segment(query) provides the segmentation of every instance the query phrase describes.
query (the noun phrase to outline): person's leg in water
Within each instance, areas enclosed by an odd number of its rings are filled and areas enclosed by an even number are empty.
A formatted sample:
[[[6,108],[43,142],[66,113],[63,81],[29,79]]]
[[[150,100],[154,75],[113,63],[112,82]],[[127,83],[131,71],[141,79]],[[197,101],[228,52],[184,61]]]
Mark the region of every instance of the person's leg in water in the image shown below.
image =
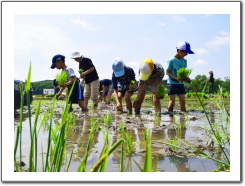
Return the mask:
[[[100,83],[99,79],[94,81],[91,83],[91,98],[93,102],[93,106],[96,107],[98,106],[98,99],[97,99],[99,92],[99,87]]]
[[[132,113],[132,103],[131,98],[132,94],[127,91],[126,90],[125,97],[126,106],[128,114],[129,115],[133,114]]]
[[[169,99],[168,110],[169,112],[173,112],[173,107],[174,109],[176,95],[169,95]]]
[[[180,111],[185,112],[186,112],[185,99],[185,94],[178,94],[180,106]]]
[[[86,106],[87,107],[88,106],[88,102],[91,94],[91,84],[85,84],[84,91],[84,103]]]
[[[121,105],[116,107],[117,111],[118,111],[122,112],[123,110],[122,103],[122,99],[124,96],[125,95],[121,92],[118,92],[118,99],[120,104]]]
[[[157,115],[161,115],[161,104],[160,99],[157,99],[156,97],[157,93],[153,93],[153,101],[155,109],[155,114]]]
[[[137,93],[138,100],[136,101],[135,99],[133,106],[134,104],[135,114],[136,115],[140,115],[141,106],[144,100],[145,94],[146,94],[146,90],[139,90],[138,88],[138,95]]]
[[[86,106],[84,101],[81,99],[79,99],[78,102],[79,105],[82,109],[82,111],[88,111],[88,110],[87,106]]]

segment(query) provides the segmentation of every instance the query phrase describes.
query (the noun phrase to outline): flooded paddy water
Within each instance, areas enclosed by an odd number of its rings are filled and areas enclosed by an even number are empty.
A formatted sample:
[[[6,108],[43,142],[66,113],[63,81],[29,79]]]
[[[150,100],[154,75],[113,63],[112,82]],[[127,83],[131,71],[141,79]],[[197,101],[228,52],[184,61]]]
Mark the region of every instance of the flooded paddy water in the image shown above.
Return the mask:
[[[86,152],[86,148],[90,137],[92,125],[96,122],[96,126],[93,132],[91,147],[89,151],[86,167],[86,171],[90,171],[95,164],[99,160],[106,140],[105,136],[108,136],[110,147],[122,138],[122,130],[131,139],[131,143],[124,150],[123,157],[121,145],[109,155],[106,168],[106,172],[120,172],[120,170],[126,172],[140,172],[144,166],[146,153],[146,136],[147,130],[151,135],[151,149],[152,171],[165,172],[209,172],[218,168],[217,162],[210,159],[198,156],[196,151],[201,151],[214,159],[223,160],[220,150],[214,143],[209,131],[208,121],[206,116],[203,112],[192,109],[185,113],[176,112],[172,113],[167,112],[166,106],[162,107],[161,116],[154,116],[154,108],[149,106],[141,108],[141,115],[127,115],[127,113],[118,113],[113,104],[109,104],[100,103],[98,107],[86,112],[82,112],[76,104],[73,105],[73,112],[69,113],[68,117],[70,122],[66,135],[66,152],[61,171],[77,172],[80,164]],[[48,139],[48,126],[50,122],[49,113],[52,100],[45,100],[41,106],[40,115],[38,122],[38,148],[37,152],[38,160],[37,171],[42,171],[43,167],[42,159],[45,159]],[[30,147],[30,130],[27,110],[25,107],[22,126],[22,153],[23,171],[28,171],[28,166]],[[64,101],[57,101],[55,105],[54,114],[52,121],[52,126],[54,127],[59,125],[61,121],[61,116],[65,103]],[[213,111],[208,113],[208,117],[212,125],[220,123],[220,111],[211,109]],[[32,105],[32,123],[34,122],[35,110],[33,105],[38,105],[36,99]],[[15,116],[15,131],[19,121],[19,109]],[[167,144],[173,143],[181,148],[177,148]],[[20,159],[19,152],[17,152],[17,158]],[[187,145],[188,144],[196,148],[194,149]],[[72,152],[72,157],[70,162],[70,156]],[[229,147],[227,147],[226,151],[229,151]]]

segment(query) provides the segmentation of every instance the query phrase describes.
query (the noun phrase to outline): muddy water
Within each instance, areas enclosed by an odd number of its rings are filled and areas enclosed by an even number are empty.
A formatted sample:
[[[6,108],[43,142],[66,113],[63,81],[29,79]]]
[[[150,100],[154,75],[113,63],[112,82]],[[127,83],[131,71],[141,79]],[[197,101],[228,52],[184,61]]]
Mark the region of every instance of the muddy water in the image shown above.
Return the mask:
[[[73,158],[68,172],[76,172],[85,151],[89,133],[91,128],[91,119],[95,120],[107,114],[111,114],[111,124],[105,126],[102,118],[97,132],[94,133],[94,140],[92,149],[87,162],[87,171],[89,171],[98,160],[104,144],[103,129],[109,127],[109,138],[112,145],[120,138],[120,126],[122,122],[125,124],[125,129],[128,134],[132,134],[133,141],[134,143],[132,156],[124,156],[124,172],[138,172],[140,171],[135,162],[137,162],[142,168],[144,163],[145,147],[143,143],[144,139],[143,131],[145,127],[151,129],[152,145],[152,152],[153,168],[162,172],[208,172],[213,170],[217,167],[215,162],[211,160],[188,154],[184,151],[172,148],[159,142],[168,142],[168,140],[177,137],[190,144],[201,149],[207,154],[219,159],[219,155],[212,149],[207,147],[211,142],[211,138],[206,132],[205,128],[208,124],[205,114],[198,112],[190,112],[187,114],[178,113],[170,114],[163,110],[160,117],[155,117],[152,108],[142,108],[142,114],[137,116],[127,116],[127,113],[117,113],[112,105],[100,105],[97,109],[93,109],[86,113],[81,112],[77,106],[73,104],[75,118],[75,122],[69,129],[67,139],[67,150],[68,158],[74,148]],[[23,153],[22,161],[28,164],[30,134],[29,133],[29,120],[25,114],[23,125],[23,145],[22,149]],[[42,171],[42,149],[46,149],[47,138],[48,134],[44,123],[38,134],[38,157],[38,171]],[[107,167],[107,172],[119,172],[119,167],[121,150],[119,148],[110,155]],[[219,113],[214,112],[208,115],[212,123],[219,123]],[[61,107],[57,106],[53,120],[53,123],[59,122]],[[15,126],[19,123],[18,114],[15,120]],[[42,111],[43,111],[41,116],[46,115],[45,106]],[[175,126],[181,126],[181,130],[177,130]],[[39,121],[41,124],[42,116]],[[184,145],[180,143],[179,146]],[[27,164],[24,169],[28,167]]]

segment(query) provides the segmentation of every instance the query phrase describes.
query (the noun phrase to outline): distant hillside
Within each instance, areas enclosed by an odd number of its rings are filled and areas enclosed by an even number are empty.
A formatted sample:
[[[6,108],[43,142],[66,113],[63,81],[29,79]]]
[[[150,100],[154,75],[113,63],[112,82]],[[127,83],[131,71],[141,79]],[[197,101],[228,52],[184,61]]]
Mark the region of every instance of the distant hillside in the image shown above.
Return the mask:
[[[31,85],[33,91],[33,95],[42,95],[43,93],[43,89],[50,89],[54,88],[53,85],[53,80],[44,80],[42,81],[32,82]],[[19,83],[23,81],[15,80],[14,83],[14,89],[19,90]]]
[[[39,95],[43,94],[43,89],[52,89],[54,88],[53,84],[53,80],[46,80],[42,81],[32,82],[33,94],[35,95]]]

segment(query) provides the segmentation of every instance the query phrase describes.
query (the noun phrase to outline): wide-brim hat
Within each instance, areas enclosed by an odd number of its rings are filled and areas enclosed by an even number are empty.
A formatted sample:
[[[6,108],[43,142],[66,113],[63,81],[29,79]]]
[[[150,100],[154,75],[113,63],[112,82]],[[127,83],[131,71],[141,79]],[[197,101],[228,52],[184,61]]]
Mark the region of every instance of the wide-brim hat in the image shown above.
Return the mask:
[[[144,60],[140,63],[140,72],[139,79],[144,81],[149,79],[149,78],[151,74],[154,69],[154,63],[152,59],[150,58],[148,58]]]
[[[71,53],[71,58],[73,59],[77,58],[81,58],[83,56],[78,52],[75,52]]]

